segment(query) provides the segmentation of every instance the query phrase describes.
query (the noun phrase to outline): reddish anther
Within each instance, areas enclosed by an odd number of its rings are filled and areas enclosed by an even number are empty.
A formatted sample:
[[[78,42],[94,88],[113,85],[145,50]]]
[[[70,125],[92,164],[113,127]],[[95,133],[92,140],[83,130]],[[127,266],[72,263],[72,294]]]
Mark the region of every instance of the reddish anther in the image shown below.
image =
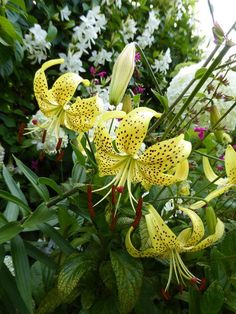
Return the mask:
[[[117,187],[116,188],[117,192],[119,193],[123,193],[124,191],[124,186],[119,186]]]
[[[61,161],[63,159],[64,155],[64,150],[61,150],[61,152],[57,154],[56,159],[56,161]]]
[[[202,278],[201,280],[201,284],[199,288],[199,292],[200,290],[202,292],[206,290],[206,285],[207,281],[206,278]]]
[[[169,301],[171,298],[169,291],[164,289],[165,288],[161,288],[161,293],[163,297],[166,301]]]
[[[47,131],[45,129],[43,132],[42,139],[42,143],[44,143],[46,138]]]
[[[33,125],[37,125],[38,121],[37,119],[33,119],[32,122]]]
[[[132,225],[134,229],[138,226],[139,223],[142,216],[142,210],[143,200],[141,197],[138,201],[137,207],[136,210],[136,216],[134,221]]]
[[[88,185],[87,189],[88,205],[89,214],[92,220],[95,218],[95,213],[92,201],[92,186],[90,185]]]
[[[57,151],[60,150],[62,142],[62,138],[59,138],[57,143],[56,148]]]
[[[191,285],[192,284],[195,284],[199,282],[199,279],[196,277],[192,277],[190,280]]]
[[[116,199],[115,195],[116,191],[116,188],[113,184],[112,188],[111,199],[112,197],[111,202],[112,200],[112,205],[115,205],[116,203]]]

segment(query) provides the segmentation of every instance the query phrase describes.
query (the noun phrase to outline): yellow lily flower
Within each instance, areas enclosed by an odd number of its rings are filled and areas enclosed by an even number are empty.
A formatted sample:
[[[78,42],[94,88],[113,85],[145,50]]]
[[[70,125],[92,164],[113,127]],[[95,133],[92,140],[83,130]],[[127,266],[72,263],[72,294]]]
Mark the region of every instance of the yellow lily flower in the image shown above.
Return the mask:
[[[170,185],[183,180],[187,178],[189,168],[187,158],[191,151],[191,143],[185,140],[183,135],[157,143],[147,148],[143,153],[141,148],[144,139],[147,133],[149,122],[154,117],[158,118],[162,115],[149,108],[141,107],[133,110],[124,117],[120,123],[116,131],[116,138],[114,142],[115,148],[113,146],[113,141],[103,121],[96,126],[94,142],[96,147],[96,158],[98,165],[100,177],[110,175],[115,177],[108,185],[96,191],[101,190],[113,184],[116,187],[122,189],[127,184],[131,204],[134,210],[133,201],[137,202],[131,192],[131,183],[136,182],[140,182],[145,188],[155,184],[165,186]]]
[[[203,168],[205,175],[210,182],[215,182],[213,183],[217,185],[217,189],[215,190],[205,197],[206,202],[202,201],[199,201],[195,203],[190,206],[191,209],[197,209],[202,207],[207,204],[206,203],[215,198],[228,191],[230,188],[235,186],[236,182],[236,153],[231,145],[228,145],[228,146],[225,153],[225,168],[227,176],[226,178],[221,178],[217,179],[218,177],[214,172],[211,166],[207,157],[203,157]]]
[[[184,279],[196,281],[200,283],[200,279],[196,278],[188,269],[181,258],[180,254],[184,252],[193,252],[201,250],[211,245],[220,239],[224,232],[224,225],[222,221],[217,218],[214,233],[201,240],[204,235],[204,226],[200,217],[193,211],[183,207],[179,207],[180,210],[189,217],[193,226],[182,230],[178,236],[176,236],[163,220],[159,214],[151,204],[147,204],[148,213],[145,217],[148,233],[150,238],[151,246],[148,248],[141,251],[136,249],[133,245],[131,239],[131,235],[134,230],[133,225],[129,229],[125,239],[125,243],[128,253],[132,256],[138,258],[147,257],[151,257],[153,258],[158,257],[162,259],[168,259],[170,263],[169,276],[165,290],[167,290],[170,284],[173,274],[173,272],[179,285],[181,283],[185,284]]]
[[[101,113],[101,106],[100,101],[97,95],[93,97],[85,99],[81,99],[80,97],[76,97],[75,100],[71,100],[79,84],[82,83],[86,86],[90,84],[88,80],[81,78],[77,73],[66,73],[61,75],[54,83],[51,89],[48,88],[47,77],[46,79],[45,71],[52,66],[63,63],[65,59],[56,59],[45,62],[36,73],[34,79],[34,93],[40,109],[45,116],[49,118],[48,123],[39,126],[39,127],[55,134],[59,139],[59,127],[64,126],[77,132],[86,132],[93,126],[96,118]]]

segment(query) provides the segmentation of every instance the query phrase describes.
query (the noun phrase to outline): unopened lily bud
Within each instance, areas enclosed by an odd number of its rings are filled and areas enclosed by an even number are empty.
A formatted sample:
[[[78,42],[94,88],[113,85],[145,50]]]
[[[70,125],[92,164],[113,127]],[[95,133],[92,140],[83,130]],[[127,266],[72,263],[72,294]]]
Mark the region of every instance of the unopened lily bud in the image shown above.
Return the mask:
[[[229,144],[232,143],[232,139],[230,135],[224,132],[223,135],[223,140],[225,144]]]
[[[134,71],[135,63],[135,43],[131,43],[127,45],[126,46],[118,57],[114,65],[112,73],[112,77],[110,85],[110,95],[109,100],[111,105],[118,105],[121,101],[124,95],[126,90]]]
[[[214,209],[212,209],[214,208],[210,206],[205,208],[205,213],[206,221],[208,228],[210,234],[211,234],[215,233],[215,229],[217,221],[217,220]]]
[[[211,107],[210,116],[211,126],[214,127],[218,122],[220,120],[221,116],[219,111],[216,105],[214,105]],[[220,123],[219,125],[217,125],[216,130],[213,130],[215,135],[216,139],[219,143],[223,143],[223,130],[220,130],[222,127]]]
[[[122,111],[126,112],[128,114],[131,110],[132,112],[132,107],[131,96],[127,94],[126,94],[123,99],[123,102]]]
[[[189,181],[184,181],[182,182],[181,183],[179,189],[179,191],[180,195],[185,196],[191,195],[190,194],[190,186],[188,182]]]
[[[220,25],[216,22],[215,22],[213,27],[212,29],[215,40],[215,41],[217,44],[221,44],[224,40],[225,36],[224,32]]]

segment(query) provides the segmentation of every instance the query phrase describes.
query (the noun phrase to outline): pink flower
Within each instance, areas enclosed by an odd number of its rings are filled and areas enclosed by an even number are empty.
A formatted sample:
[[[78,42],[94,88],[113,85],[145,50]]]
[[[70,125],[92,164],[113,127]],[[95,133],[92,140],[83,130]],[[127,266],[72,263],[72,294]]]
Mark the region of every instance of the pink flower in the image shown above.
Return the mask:
[[[145,88],[143,86],[139,85],[137,87],[136,85],[133,89],[133,93],[136,95],[137,94],[143,94],[145,90]]]
[[[107,72],[106,71],[102,71],[97,74],[100,78],[103,78],[107,76]]]
[[[223,171],[224,170],[224,166],[222,165],[217,165],[216,168],[218,171]]]
[[[136,62],[141,60],[141,54],[138,52],[136,52],[135,55],[135,62]]]
[[[197,132],[198,134],[199,139],[202,140],[204,139],[204,132],[208,130],[206,129],[208,128],[196,127],[194,128],[194,132]]]
[[[91,75],[94,76],[96,75],[97,69],[95,67],[91,66],[90,66],[89,70]]]

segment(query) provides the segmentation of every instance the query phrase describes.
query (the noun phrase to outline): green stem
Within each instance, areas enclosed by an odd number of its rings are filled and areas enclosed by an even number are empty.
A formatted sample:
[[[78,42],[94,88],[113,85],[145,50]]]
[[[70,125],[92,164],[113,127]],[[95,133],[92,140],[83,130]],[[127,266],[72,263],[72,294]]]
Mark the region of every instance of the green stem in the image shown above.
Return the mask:
[[[222,163],[222,160],[216,157],[214,157],[210,155],[206,154],[196,150],[192,151],[192,153],[194,153],[207,157],[211,159],[213,159],[217,161],[221,161]]]
[[[141,55],[143,61],[147,68],[150,73],[151,78],[159,94],[160,93],[162,96],[161,88],[160,90],[159,84],[156,78],[148,61],[141,47],[136,43],[136,46]]]
[[[86,131],[85,133],[84,133],[88,144],[92,155],[93,156],[93,160],[95,161],[96,164],[96,160],[92,145],[91,144],[89,137]]]
[[[75,187],[70,190],[65,192],[61,195],[55,197],[47,202],[46,201],[46,206],[49,207],[51,207],[55,205],[59,202],[78,192],[79,192],[80,187],[79,189],[78,185],[77,187]]]

